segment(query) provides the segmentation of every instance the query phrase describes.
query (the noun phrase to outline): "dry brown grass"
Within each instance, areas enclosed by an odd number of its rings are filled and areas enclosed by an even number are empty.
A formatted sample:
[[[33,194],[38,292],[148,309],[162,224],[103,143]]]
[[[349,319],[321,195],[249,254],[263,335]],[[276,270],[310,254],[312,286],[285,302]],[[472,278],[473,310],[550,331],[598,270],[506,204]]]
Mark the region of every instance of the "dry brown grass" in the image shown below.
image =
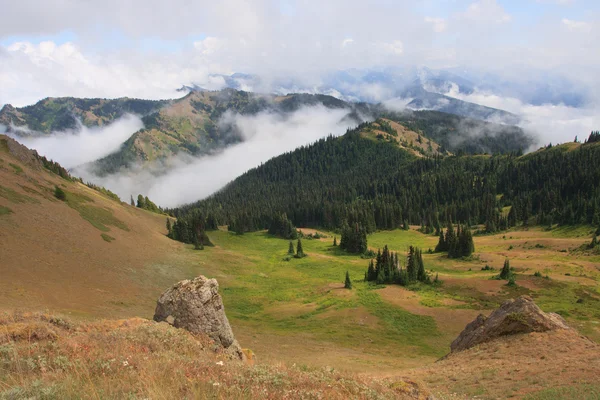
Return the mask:
[[[408,375],[416,379],[422,379],[434,393],[439,393],[441,398],[446,398],[451,394],[458,394],[458,397],[491,399],[504,398],[521,398],[531,393],[550,388],[567,387],[584,384],[597,384],[600,373],[600,345],[581,336],[575,331],[560,330],[552,332],[524,334],[504,337],[461,352],[454,353],[433,365],[411,371]]]
[[[192,399],[297,399],[414,399],[425,398],[429,393],[413,380],[399,379],[368,379],[335,371],[329,368],[314,369],[303,367],[277,365],[264,365],[254,366],[231,360],[207,337],[194,335],[166,324],[140,319],[98,321],[86,324],[74,324],[46,314],[3,315],[0,327],[2,332],[19,332],[17,341],[11,333],[0,334],[3,339],[0,346],[0,398],[107,399],[111,398]],[[35,332],[55,332],[51,335],[41,336]]]

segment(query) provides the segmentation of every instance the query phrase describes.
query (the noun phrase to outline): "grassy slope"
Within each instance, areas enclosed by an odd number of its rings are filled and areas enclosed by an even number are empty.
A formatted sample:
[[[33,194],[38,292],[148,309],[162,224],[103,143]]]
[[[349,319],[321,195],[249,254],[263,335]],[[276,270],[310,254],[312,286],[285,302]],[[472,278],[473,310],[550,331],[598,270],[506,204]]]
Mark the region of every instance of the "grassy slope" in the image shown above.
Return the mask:
[[[0,266],[0,303],[3,308],[50,309],[85,316],[152,316],[152,305],[159,293],[175,281],[195,275],[190,258],[180,245],[166,238],[165,218],[115,201],[81,184],[67,181],[38,167],[27,165],[14,158],[6,151],[0,151],[0,243],[1,261]],[[56,184],[68,194],[65,202],[57,200],[52,194]],[[19,171],[9,166],[9,162],[19,166]]]

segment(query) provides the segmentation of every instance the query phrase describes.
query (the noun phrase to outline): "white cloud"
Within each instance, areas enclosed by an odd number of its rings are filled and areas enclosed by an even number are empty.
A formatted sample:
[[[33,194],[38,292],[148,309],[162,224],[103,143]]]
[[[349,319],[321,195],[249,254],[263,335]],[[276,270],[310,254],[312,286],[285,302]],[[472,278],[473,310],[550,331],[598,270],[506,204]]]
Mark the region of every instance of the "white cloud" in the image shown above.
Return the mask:
[[[587,33],[591,32],[592,28],[592,27],[589,23],[581,21],[577,21],[564,18],[561,22],[568,30],[573,31]]]
[[[597,130],[600,125],[600,110],[594,107],[580,108],[569,107],[564,105],[553,105],[549,104],[537,106],[523,103],[519,99],[498,96],[494,94],[481,91],[476,91],[471,94],[461,94],[455,86],[447,95],[463,100],[495,108],[506,110],[522,117],[522,121],[519,125],[528,132],[533,133],[537,139],[537,146],[553,143],[561,143],[571,141],[577,136],[582,139],[588,135],[593,130]]]
[[[441,33],[447,30],[447,23],[446,19],[442,18],[430,17],[426,17],[425,16],[424,21],[432,25],[433,29],[436,33]]]
[[[11,134],[11,136],[26,146],[36,150],[43,155],[58,162],[67,169],[96,160],[116,151],[133,133],[143,128],[143,124],[139,116],[125,115],[125,116],[103,127],[88,128],[80,125],[77,129],[61,132],[54,132],[50,135],[38,136],[26,136],[22,137]]]
[[[313,142],[329,134],[342,135],[351,124],[344,118],[349,111],[328,109],[322,106],[303,108],[287,116],[265,112],[252,116],[245,116],[229,113],[223,116],[223,122],[237,126],[244,138],[245,142],[227,148],[220,153],[196,159],[185,157],[170,163],[176,165],[165,174],[157,176],[153,175],[150,169],[138,169],[102,178],[96,177],[84,169],[74,171],[85,179],[107,187],[126,199],[132,194],[143,193],[162,206],[172,207],[207,197],[244,172],[282,153]]]
[[[382,48],[388,53],[390,53],[394,55],[402,55],[404,52],[404,46],[401,40],[395,40],[391,42],[379,43],[378,45]]]
[[[346,47],[350,45],[354,42],[354,40],[350,38],[348,38],[343,40],[341,45],[342,47]]]
[[[462,15],[463,18],[480,24],[491,23],[503,24],[511,21],[512,17],[498,4],[496,0],[478,0],[468,6],[467,10]]]

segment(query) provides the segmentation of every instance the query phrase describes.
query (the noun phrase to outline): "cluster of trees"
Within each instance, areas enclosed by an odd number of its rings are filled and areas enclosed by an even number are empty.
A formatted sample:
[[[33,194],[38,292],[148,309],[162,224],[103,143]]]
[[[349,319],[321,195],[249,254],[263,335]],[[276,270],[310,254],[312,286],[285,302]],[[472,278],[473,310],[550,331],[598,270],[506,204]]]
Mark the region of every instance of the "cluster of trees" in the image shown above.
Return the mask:
[[[412,246],[410,246],[406,261],[406,268],[402,268],[399,262],[397,253],[390,252],[386,244],[383,251],[379,250],[375,260],[370,260],[368,269],[365,273],[365,281],[373,281],[379,284],[398,284],[404,286],[416,282],[431,283],[430,275],[426,272],[422,257],[422,253],[420,249]]]
[[[411,224],[424,226],[428,233],[439,232],[444,227],[440,221],[462,221],[465,226],[484,224],[488,233],[523,224],[600,224],[600,146],[585,144],[572,151],[562,151],[558,146],[519,157],[515,155],[479,156],[437,156],[429,158],[418,158],[390,143],[382,143],[362,138],[359,132],[366,124],[339,138],[330,137],[275,158],[239,177],[224,189],[204,201],[169,211],[177,218],[186,219],[197,210],[216,219],[239,233],[269,228],[274,216],[285,213],[293,225],[335,230],[343,227],[345,220],[350,228],[359,225],[367,234],[377,230],[402,228]],[[506,217],[503,208],[511,206],[511,211]]]
[[[354,224],[351,228],[348,224],[344,224],[341,231],[341,237],[339,245],[340,248],[350,253],[362,254],[367,251],[367,231],[358,224]],[[334,247],[337,243],[334,237]]]
[[[448,252],[448,258],[455,258],[466,257],[471,256],[475,249],[471,230],[466,226],[458,225],[455,233],[453,226],[449,221],[445,234],[440,230],[438,243],[435,249],[435,252]]]
[[[194,212],[185,218],[172,221],[170,217],[167,217],[166,222],[166,227],[168,232],[167,236],[172,239],[186,243],[195,245],[196,249],[200,249],[206,246],[211,246],[213,245],[206,232],[208,230],[217,230],[217,221],[212,218],[208,218],[199,212]]]
[[[585,143],[591,143],[600,142],[600,131],[592,131]]]
[[[162,214],[163,210],[154,203],[146,196],[144,197],[143,195],[139,194],[137,198],[137,203],[134,202],[133,196],[131,196],[130,200],[130,204],[133,206],[147,210],[156,213]]]
[[[292,241],[289,242],[288,252],[288,256],[296,258],[303,258],[307,256],[304,252],[303,249],[302,242],[300,238],[298,238],[297,242],[296,249],[294,249],[294,245]]]
[[[508,258],[506,258],[502,269],[498,277],[498,279],[507,280],[509,286],[516,286],[516,281],[515,283],[516,278],[514,273],[510,266],[510,263]],[[540,277],[542,275],[538,273]]]
[[[268,230],[269,234],[285,239],[298,239],[298,233],[296,228],[288,218],[286,214],[284,213],[275,216],[272,220]]]

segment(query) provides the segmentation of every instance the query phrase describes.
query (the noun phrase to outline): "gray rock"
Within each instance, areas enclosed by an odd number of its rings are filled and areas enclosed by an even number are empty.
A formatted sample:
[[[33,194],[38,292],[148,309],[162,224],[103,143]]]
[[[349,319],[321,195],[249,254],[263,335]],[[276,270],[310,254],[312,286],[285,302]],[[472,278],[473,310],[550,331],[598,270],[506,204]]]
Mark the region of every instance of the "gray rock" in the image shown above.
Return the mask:
[[[545,313],[536,305],[531,297],[525,295],[513,300],[509,300],[503,303],[501,307],[493,312],[487,318],[481,314],[473,321],[469,323],[457,338],[452,342],[451,347],[452,352],[464,350],[479,344],[490,341],[502,336],[534,332],[542,332],[561,329],[571,329],[560,315],[553,313]]]
[[[240,359],[244,359],[242,349],[235,339],[224,310],[222,299],[218,292],[218,282],[214,279],[208,279],[202,275],[192,280],[182,280],[163,293],[158,299],[154,317],[155,321],[160,322],[164,321],[178,328],[183,328],[194,334],[206,334],[219,345],[226,349],[226,352]]]

